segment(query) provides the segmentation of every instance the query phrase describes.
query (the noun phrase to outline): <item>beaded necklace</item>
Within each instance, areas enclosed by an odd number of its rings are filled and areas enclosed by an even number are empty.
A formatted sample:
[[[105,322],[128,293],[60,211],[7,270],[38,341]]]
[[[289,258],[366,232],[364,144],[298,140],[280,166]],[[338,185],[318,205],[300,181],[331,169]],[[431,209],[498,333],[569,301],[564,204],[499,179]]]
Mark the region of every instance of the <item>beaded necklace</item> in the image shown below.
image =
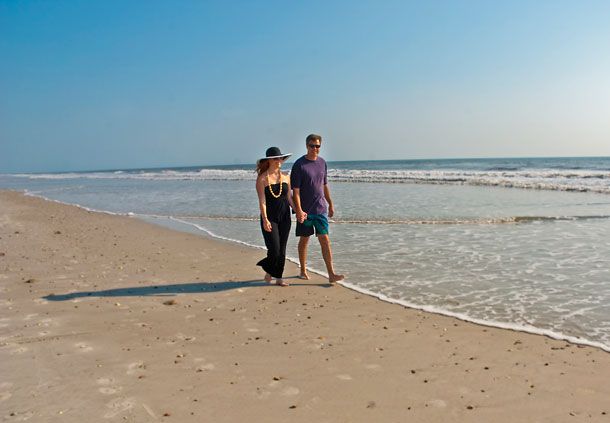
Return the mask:
[[[267,172],[267,179],[269,190],[272,196],[277,199],[278,198],[280,197],[282,193],[283,185],[281,179],[281,171],[278,171],[279,175],[278,176],[280,188],[278,194],[276,195],[273,191],[269,177],[269,172]]]

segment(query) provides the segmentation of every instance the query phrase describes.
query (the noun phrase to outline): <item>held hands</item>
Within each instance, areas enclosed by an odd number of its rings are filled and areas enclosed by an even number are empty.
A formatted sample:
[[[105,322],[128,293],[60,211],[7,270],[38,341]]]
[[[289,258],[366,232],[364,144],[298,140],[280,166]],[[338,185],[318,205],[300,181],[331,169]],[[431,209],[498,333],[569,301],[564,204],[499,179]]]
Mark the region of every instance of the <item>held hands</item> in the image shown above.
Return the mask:
[[[271,232],[272,230],[272,226],[268,218],[264,218],[262,224],[263,222],[263,229],[267,232]]]
[[[307,218],[307,214],[301,210],[302,211],[296,211],[296,216],[297,220],[299,223],[303,223]]]

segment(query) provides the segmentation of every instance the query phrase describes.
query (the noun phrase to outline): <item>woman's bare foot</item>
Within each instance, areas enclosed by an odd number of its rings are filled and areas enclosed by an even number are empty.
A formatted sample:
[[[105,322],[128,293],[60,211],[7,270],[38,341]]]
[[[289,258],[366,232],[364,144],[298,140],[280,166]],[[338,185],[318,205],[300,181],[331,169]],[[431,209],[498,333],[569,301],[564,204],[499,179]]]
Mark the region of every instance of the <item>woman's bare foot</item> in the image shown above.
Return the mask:
[[[329,283],[332,284],[333,284],[340,281],[344,279],[344,275],[338,274],[333,274],[329,276]]]
[[[307,272],[302,272],[298,277],[299,279],[308,280],[310,279],[309,274],[308,276]]]
[[[268,283],[271,283],[272,281],[272,276],[268,273],[266,273],[264,277],[264,281]]]
[[[284,286],[289,286],[289,283],[286,282],[282,279],[278,278],[276,281],[276,284],[279,286],[286,287]]]

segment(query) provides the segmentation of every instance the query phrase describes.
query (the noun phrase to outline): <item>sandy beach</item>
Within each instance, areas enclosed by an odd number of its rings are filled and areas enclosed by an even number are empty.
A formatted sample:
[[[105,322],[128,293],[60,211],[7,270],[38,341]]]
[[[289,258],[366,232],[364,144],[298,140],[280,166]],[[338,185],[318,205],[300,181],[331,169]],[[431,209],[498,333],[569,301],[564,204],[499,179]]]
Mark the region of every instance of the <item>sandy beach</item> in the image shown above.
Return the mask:
[[[265,254],[260,250],[159,227],[133,218],[93,212],[8,191],[0,191],[0,414],[2,421],[69,422],[97,421],[254,422],[493,422],[610,422],[610,353],[536,335],[482,326],[389,304],[339,286],[331,287],[317,275],[308,282],[289,277],[290,287],[283,288],[263,283],[260,269],[254,265]],[[289,262],[286,275],[297,276],[298,267]],[[294,237],[287,248],[297,248]]]

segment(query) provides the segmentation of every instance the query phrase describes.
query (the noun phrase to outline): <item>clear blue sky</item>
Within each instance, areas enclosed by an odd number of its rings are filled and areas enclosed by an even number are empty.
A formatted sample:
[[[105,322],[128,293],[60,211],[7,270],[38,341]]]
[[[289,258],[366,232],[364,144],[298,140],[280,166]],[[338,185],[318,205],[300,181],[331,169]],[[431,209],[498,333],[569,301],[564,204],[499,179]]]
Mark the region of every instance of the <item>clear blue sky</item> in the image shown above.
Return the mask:
[[[602,1],[276,1],[0,0],[0,172],[75,170],[240,163],[253,163],[270,144],[295,153],[304,152],[304,136],[313,131],[325,136],[323,155],[330,160],[469,157],[610,155],[610,2]]]

